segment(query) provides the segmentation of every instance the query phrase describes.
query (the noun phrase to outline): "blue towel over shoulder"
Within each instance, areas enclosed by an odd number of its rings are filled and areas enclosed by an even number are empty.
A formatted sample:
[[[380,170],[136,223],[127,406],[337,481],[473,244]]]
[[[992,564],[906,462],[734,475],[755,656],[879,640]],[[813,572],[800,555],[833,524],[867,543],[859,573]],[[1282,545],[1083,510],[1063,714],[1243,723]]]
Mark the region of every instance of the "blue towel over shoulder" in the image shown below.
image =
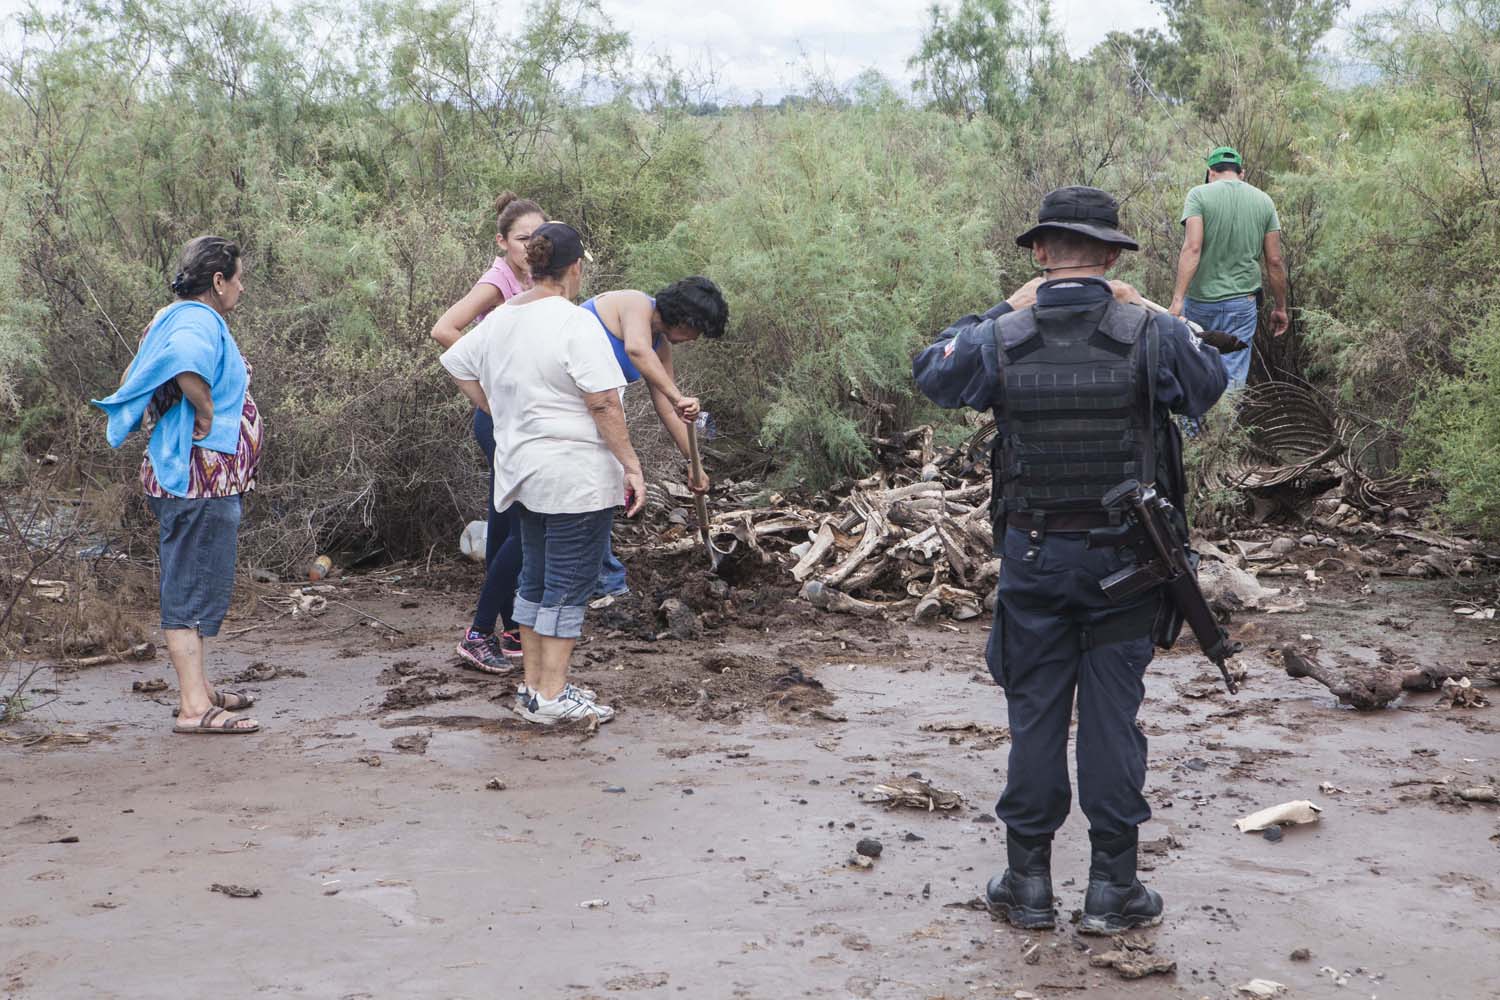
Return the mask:
[[[192,438],[195,410],[185,396],[159,417],[147,448],[159,485],[172,496],[185,497],[189,485],[191,453],[194,446],[232,455],[237,450],[248,377],[245,362],[222,316],[208,305],[195,301],[179,301],[164,309],[152,323],[118,390],[105,399],[91,401],[107,413],[107,440],[111,447],[119,448],[131,433],[139,428],[156,389],[185,371],[197,374],[209,384],[215,414],[207,437],[195,443]]]

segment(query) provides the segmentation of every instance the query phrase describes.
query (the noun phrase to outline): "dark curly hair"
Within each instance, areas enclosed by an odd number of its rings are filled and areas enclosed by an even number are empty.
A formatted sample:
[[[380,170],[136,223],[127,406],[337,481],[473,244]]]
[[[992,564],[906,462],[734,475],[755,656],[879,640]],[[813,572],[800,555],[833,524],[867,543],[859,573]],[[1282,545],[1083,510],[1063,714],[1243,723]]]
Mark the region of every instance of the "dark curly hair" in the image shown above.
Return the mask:
[[[665,327],[686,326],[699,331],[703,336],[714,339],[724,336],[729,316],[729,307],[719,287],[707,277],[690,275],[664,288],[656,296],[656,308]]]

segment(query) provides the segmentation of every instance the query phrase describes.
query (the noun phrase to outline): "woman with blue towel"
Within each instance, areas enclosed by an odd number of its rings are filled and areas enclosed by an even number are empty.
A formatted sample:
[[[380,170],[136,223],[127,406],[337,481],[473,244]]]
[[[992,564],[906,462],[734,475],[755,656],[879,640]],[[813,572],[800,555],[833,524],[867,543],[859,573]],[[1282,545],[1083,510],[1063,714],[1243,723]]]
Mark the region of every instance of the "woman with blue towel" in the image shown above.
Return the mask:
[[[171,286],[177,298],[154,317],[116,393],[94,403],[106,412],[108,444],[118,448],[135,429],[147,429],[149,441],[139,476],[149,505],[159,522],[161,621],[171,662],[178,675],[180,701],[174,733],[202,735],[241,735],[259,731],[258,721],[236,713],[253,705],[251,696],[210,686],[204,671],[204,639],[216,636],[229,607],[233,587],[242,495],[253,489],[264,436],[259,412],[249,393],[250,371],[224,321],[244,293],[241,253],[237,244],[218,236],[201,236],[187,243]]]

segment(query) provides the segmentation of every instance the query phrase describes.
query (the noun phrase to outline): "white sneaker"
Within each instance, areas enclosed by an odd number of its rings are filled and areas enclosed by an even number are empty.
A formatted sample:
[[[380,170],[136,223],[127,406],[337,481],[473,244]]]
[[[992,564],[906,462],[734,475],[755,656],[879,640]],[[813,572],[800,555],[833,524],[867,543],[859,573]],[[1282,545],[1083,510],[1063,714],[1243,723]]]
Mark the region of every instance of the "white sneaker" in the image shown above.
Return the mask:
[[[577,686],[569,682],[565,684],[564,693],[572,692],[587,701],[593,702],[597,701],[598,696],[595,690]],[[531,692],[524,680],[517,684],[517,703],[529,699]]]
[[[615,714],[611,707],[586,700],[576,693],[565,688],[557,699],[547,699],[532,690],[524,701],[518,698],[517,713],[527,721],[542,725],[552,725],[560,722],[581,721],[590,716],[596,717],[599,723],[610,721]]]

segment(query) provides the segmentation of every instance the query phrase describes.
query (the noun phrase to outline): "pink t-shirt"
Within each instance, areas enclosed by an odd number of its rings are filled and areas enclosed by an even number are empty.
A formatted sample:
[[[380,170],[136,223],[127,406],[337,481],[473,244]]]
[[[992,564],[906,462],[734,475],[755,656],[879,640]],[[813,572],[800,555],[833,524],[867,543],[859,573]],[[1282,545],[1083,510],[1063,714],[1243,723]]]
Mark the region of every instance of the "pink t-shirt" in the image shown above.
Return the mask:
[[[530,282],[522,283],[503,257],[496,256],[490,268],[481,277],[478,283],[490,284],[499,290],[503,301],[507,301],[532,286]],[[477,316],[476,323],[483,320],[488,313]]]

